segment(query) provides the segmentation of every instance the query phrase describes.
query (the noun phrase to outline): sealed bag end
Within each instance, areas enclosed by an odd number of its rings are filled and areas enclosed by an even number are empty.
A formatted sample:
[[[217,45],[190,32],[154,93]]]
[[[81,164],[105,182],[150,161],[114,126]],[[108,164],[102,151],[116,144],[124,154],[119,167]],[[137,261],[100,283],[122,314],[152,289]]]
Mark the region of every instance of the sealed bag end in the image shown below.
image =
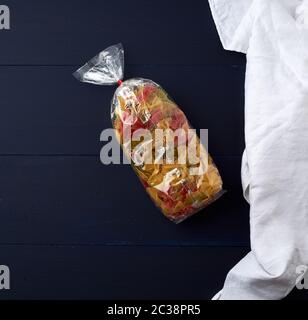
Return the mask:
[[[206,202],[199,208],[192,211],[193,212],[183,214],[178,216],[172,217],[169,216],[164,214],[166,218],[173,222],[175,224],[179,224],[192,216],[198,213],[202,210],[209,206],[214,202],[224,195],[227,191],[223,189],[222,189],[219,191],[214,195]]]
[[[99,85],[112,85],[116,84],[123,79],[124,73],[124,51],[123,47],[121,43],[114,45],[109,47],[101,52],[72,74],[78,81]]]
[[[72,73],[72,74],[78,81],[83,82],[84,82],[82,77],[81,74],[82,73],[81,68],[79,69]]]

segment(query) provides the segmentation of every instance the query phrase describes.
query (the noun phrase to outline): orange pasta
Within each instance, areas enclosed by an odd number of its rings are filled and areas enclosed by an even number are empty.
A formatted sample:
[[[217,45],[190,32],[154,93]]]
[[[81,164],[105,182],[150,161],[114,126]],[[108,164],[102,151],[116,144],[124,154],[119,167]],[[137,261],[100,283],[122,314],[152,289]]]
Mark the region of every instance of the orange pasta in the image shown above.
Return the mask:
[[[99,84],[110,84],[118,82],[119,86],[114,95],[111,108],[112,123],[124,152],[131,161],[131,165],[153,201],[166,217],[175,222],[179,223],[217,199],[222,193],[222,180],[216,166],[190,125],[184,113],[159,85],[150,80],[136,78],[122,82],[123,70],[123,48],[119,45],[108,48],[76,72],[76,77],[81,81]]]

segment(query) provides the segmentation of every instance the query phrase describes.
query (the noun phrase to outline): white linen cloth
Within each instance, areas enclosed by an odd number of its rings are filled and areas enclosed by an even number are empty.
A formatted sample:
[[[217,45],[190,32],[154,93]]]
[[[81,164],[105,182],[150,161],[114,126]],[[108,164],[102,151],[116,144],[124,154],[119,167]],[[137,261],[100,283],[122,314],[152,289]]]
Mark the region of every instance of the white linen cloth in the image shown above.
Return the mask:
[[[244,194],[250,206],[251,252],[232,269],[227,276],[223,289],[213,299],[229,300],[256,299],[282,299],[295,287],[297,278],[296,268],[301,265],[308,266],[308,0],[208,0],[220,38],[225,49],[241,52],[247,54],[247,62],[245,92],[245,135],[246,147],[242,162],[242,179]]]

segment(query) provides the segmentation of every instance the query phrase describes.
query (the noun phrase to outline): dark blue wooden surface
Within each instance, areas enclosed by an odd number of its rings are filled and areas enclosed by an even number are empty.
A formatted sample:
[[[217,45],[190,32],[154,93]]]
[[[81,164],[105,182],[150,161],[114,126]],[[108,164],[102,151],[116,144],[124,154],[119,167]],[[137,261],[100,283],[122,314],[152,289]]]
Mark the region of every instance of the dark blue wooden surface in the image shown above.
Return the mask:
[[[0,291],[0,298],[186,298],[190,299],[209,298],[222,286],[227,271],[249,251],[249,208],[242,197],[240,174],[241,154],[244,148],[243,121],[245,57],[234,53],[227,53],[222,48],[206,1],[146,0],[114,1],[100,0],[52,0],[7,0],[11,13],[11,31],[0,31],[0,208],[0,264],[10,265],[12,286],[10,291]],[[80,65],[105,47],[121,41],[126,49],[126,78],[137,76],[149,78],[161,84],[179,104],[195,127],[209,129],[209,149],[221,172],[228,192],[217,202],[182,224],[175,225],[166,220],[152,204],[129,166],[102,166],[99,160],[100,147],[99,134],[105,128],[110,127],[110,101],[114,88],[79,84],[70,74]],[[304,295],[296,291],[292,298]]]

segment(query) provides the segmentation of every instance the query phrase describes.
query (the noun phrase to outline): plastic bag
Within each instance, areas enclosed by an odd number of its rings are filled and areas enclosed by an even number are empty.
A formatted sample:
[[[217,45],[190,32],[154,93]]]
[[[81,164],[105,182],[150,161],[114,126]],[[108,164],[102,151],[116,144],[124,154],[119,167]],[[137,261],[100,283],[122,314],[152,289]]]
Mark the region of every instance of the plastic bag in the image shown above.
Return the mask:
[[[136,78],[122,82],[124,70],[124,51],[122,45],[118,44],[110,47],[103,51],[74,73],[75,77],[81,81],[101,85],[107,85],[118,84],[119,86],[115,92],[111,106],[111,120],[120,144],[125,154],[131,161],[132,166],[151,198],[164,215],[175,223],[179,223],[216,200],[223,193],[222,186],[222,180],[217,168],[192,128],[183,112],[161,87],[151,80]],[[189,162],[188,158],[194,153],[194,161]]]

